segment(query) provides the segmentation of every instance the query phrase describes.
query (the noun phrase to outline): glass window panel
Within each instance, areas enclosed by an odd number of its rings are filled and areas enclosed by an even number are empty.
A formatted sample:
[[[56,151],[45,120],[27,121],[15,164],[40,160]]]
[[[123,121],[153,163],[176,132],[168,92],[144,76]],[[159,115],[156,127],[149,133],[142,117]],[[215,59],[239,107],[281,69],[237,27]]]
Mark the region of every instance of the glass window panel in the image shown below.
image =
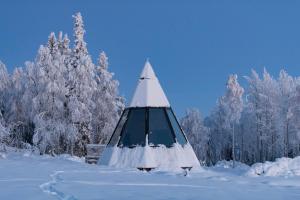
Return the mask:
[[[146,109],[132,109],[129,114],[128,119],[123,130],[121,139],[119,144],[120,146],[133,147],[138,145],[143,146],[145,145],[145,128],[146,120],[145,116],[146,112],[145,113]]]
[[[172,125],[173,129],[174,130],[177,141],[180,144],[186,144],[187,142],[187,141],[177,121],[172,111],[170,110],[172,109],[167,109],[167,113],[170,121]]]
[[[125,110],[118,123],[116,128],[108,145],[111,146],[112,146],[116,145],[119,139],[119,137],[121,133],[123,127],[127,119],[128,111],[130,110],[126,109],[128,110]]]
[[[162,144],[166,146],[171,146],[174,142],[175,144],[175,140],[173,136],[171,128],[165,114],[164,109],[160,108],[150,108],[149,111],[149,145],[158,145]]]

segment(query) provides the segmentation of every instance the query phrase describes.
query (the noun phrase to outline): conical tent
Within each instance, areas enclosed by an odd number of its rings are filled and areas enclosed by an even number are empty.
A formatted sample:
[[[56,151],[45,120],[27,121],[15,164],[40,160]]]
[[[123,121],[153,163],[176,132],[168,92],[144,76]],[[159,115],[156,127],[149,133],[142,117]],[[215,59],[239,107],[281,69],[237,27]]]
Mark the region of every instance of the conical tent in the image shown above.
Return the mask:
[[[180,168],[199,166],[199,163],[192,148],[188,142],[177,120],[166,96],[149,62],[147,61],[141,75],[135,92],[131,102],[130,106],[125,109],[100,160],[100,164],[108,165],[118,167],[156,168],[163,168],[167,169],[174,168]]]

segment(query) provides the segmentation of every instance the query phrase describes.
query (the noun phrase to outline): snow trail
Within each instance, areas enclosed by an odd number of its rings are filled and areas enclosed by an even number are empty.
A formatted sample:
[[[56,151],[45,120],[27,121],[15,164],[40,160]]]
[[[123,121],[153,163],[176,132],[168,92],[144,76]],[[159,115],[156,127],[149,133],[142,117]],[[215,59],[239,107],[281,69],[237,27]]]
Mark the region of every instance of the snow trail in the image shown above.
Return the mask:
[[[63,171],[55,171],[54,173],[50,175],[51,179],[49,182],[44,183],[40,185],[40,189],[41,188],[43,192],[50,194],[57,197],[60,200],[77,200],[74,196],[66,194],[56,189],[55,186],[56,185],[61,182],[63,181],[63,180],[60,175],[65,172]]]

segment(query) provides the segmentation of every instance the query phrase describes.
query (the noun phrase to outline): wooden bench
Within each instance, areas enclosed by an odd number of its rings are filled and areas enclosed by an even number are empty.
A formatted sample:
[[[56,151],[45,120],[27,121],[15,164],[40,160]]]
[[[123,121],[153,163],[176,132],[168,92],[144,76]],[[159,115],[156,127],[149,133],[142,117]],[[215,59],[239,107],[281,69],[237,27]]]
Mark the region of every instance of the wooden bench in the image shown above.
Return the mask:
[[[100,157],[106,146],[107,145],[97,144],[87,144],[86,147],[87,150],[87,154],[85,158],[85,162],[91,164],[97,164]]]

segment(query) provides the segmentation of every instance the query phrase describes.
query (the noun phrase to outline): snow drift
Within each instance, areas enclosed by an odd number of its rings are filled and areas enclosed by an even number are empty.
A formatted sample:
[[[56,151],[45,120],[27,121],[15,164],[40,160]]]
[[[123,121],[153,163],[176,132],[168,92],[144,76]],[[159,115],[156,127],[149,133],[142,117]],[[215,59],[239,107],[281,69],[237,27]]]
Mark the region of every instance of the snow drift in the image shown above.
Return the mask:
[[[274,162],[257,163],[251,166],[249,170],[246,174],[246,175],[251,176],[300,176],[300,156],[293,158],[279,158]]]

